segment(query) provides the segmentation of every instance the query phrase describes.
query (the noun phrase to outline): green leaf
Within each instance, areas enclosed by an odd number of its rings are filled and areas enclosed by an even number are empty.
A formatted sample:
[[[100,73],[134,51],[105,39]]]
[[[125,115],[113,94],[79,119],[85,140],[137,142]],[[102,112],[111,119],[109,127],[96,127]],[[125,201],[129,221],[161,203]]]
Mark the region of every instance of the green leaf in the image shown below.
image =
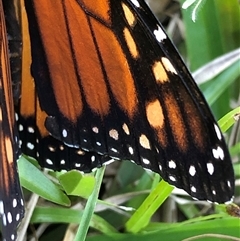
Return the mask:
[[[152,231],[147,232],[147,231],[137,234],[114,234],[110,233],[107,235],[100,235],[89,237],[85,241],[124,241],[128,240],[135,241],[149,241],[147,240],[156,241],[162,240],[165,241],[183,241],[184,239],[193,237],[198,235],[202,235],[202,238],[199,237],[197,240],[206,241],[216,241],[221,239],[216,235],[228,235],[228,239],[222,239],[225,240],[238,240],[235,238],[239,238],[239,219],[235,218],[230,218],[219,218],[211,220],[202,221],[189,223],[184,222],[175,224],[167,223],[168,224],[157,223],[156,225],[152,224]],[[215,234],[216,238],[204,236],[207,234]]]
[[[225,1],[213,0],[211,1],[205,1],[203,7],[199,9],[197,17],[196,22],[193,22],[191,18],[189,17],[194,10],[194,6],[190,6],[187,10],[182,10],[183,17],[186,33],[186,40],[188,56],[192,71],[195,70],[215,58],[231,50],[235,49],[239,47],[240,38],[239,31],[240,17],[240,13],[239,4],[237,0]],[[183,3],[183,0],[180,1]]]
[[[61,184],[65,191],[68,195],[72,195],[79,196],[84,198],[88,198],[91,194],[94,188],[95,182],[95,178],[91,175],[82,175],[79,171],[75,170],[73,170],[66,173],[62,174],[58,177]]]
[[[207,89],[204,90],[204,95],[209,105],[211,105],[216,102],[219,98],[228,88],[232,86],[232,85],[240,75],[239,70],[239,62],[236,62],[230,66],[226,70],[221,73],[211,81],[208,84]]]
[[[96,183],[93,191],[87,202],[82,216],[82,220],[81,225],[80,224],[76,235],[74,240],[77,241],[85,241],[90,224],[98,198],[102,181],[104,174],[106,166],[101,167],[103,168],[97,169],[95,177],[96,177]]]
[[[237,143],[233,146],[230,148],[230,152],[231,156],[235,156],[240,155],[240,142]],[[238,168],[239,168],[238,171],[239,175],[237,176],[240,176],[240,163],[238,164],[237,163],[233,166],[238,165]],[[235,173],[236,175],[236,170]]]
[[[152,216],[161,205],[171,193],[173,189],[173,187],[169,185],[169,184],[162,180],[144,201],[140,207],[139,207],[128,221],[126,224],[126,228],[128,232],[136,233],[146,226],[147,226]]]
[[[61,205],[68,206],[70,205],[70,201],[66,195],[60,188],[60,187],[55,184],[51,181],[35,166],[31,163],[23,156],[21,156],[21,157],[18,161],[18,165],[20,176],[20,181],[22,186],[31,191],[37,194],[45,199],[50,201]]]
[[[83,210],[78,210],[62,208],[48,207],[36,207],[31,218],[31,223],[66,223],[70,224],[71,223],[80,224],[82,220]],[[90,227],[100,231],[102,233],[115,233],[118,231],[101,217],[94,214],[91,219],[90,223]]]
[[[238,107],[228,113],[219,120],[218,123],[222,131],[225,132],[233,125],[235,124],[238,119],[239,122],[240,114],[240,107]]]

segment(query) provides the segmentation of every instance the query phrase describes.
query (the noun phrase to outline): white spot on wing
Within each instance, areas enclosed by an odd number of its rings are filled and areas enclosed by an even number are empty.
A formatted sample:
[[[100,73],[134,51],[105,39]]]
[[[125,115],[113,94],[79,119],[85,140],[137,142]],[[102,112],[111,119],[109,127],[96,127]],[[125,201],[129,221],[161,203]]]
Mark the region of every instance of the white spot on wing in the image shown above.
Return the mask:
[[[91,156],[91,160],[93,163],[96,159],[95,156]]]
[[[68,130],[64,129],[62,131],[62,135],[65,139],[67,136],[67,131]]]
[[[136,0],[131,0],[131,1],[135,6],[139,8],[140,6],[139,2]]]
[[[46,159],[46,163],[50,165],[53,165],[53,163],[50,159]]]
[[[32,127],[28,127],[28,132],[30,133],[34,133],[34,128]]]
[[[224,158],[224,154],[223,149],[219,146],[218,145],[217,149],[212,149],[212,152],[215,159],[219,159],[223,160]]]
[[[168,58],[164,57],[161,58],[162,63],[167,71],[168,71],[177,75],[177,72]]]
[[[159,25],[157,25],[158,29],[154,30],[154,32],[153,32],[158,42],[161,42],[167,38],[167,37],[165,33]]]
[[[169,166],[169,168],[175,169],[176,167],[176,163],[174,162],[176,161],[170,160],[168,164]]]
[[[92,131],[97,134],[98,132],[99,134],[99,130],[98,127],[92,127]]]
[[[82,150],[80,149],[76,151],[76,154],[81,155],[85,155],[85,152]]]
[[[122,128],[127,135],[131,134],[130,133],[129,129],[126,123],[124,123],[122,127]]]
[[[118,152],[115,148],[111,148],[111,152],[112,151],[116,153]]]
[[[129,145],[128,150],[131,155],[133,155],[134,151],[132,147],[130,146]]]
[[[12,223],[12,216],[10,212],[8,212],[7,217],[8,223]]]
[[[20,123],[18,129],[19,131],[23,131],[23,127]]]
[[[109,136],[115,140],[118,140],[119,136],[118,131],[114,129],[111,129],[109,132]]]
[[[214,167],[212,163],[207,163],[207,169],[209,174],[212,175],[214,171]]]
[[[34,145],[32,143],[28,142],[27,144],[27,148],[31,150],[35,149],[34,148]]]
[[[171,181],[176,182],[176,178],[174,176],[170,175],[169,178]]]
[[[219,128],[215,123],[214,125],[215,131],[219,140],[223,139],[222,138],[221,132]]]
[[[150,144],[148,139],[146,135],[142,134],[139,138],[139,142],[142,147],[146,149],[150,149]]]
[[[142,160],[145,165],[149,165],[150,163],[150,161],[148,159],[144,158],[142,158]]]
[[[196,193],[196,189],[193,185],[191,188],[192,193],[193,192]]]
[[[114,162],[115,160],[114,159],[110,159],[110,160],[105,162],[104,165],[108,165]]]
[[[4,208],[3,201],[0,201],[0,214],[3,214],[4,212]]]
[[[13,207],[14,209],[17,205],[17,201],[14,197],[13,202]]]
[[[191,165],[189,169],[189,173],[191,176],[195,176],[196,172],[196,168],[195,167]]]
[[[6,215],[4,214],[3,213],[2,218],[3,226],[6,226],[7,224]]]
[[[49,151],[54,152],[55,152],[56,148],[55,148],[52,146],[48,146]]]

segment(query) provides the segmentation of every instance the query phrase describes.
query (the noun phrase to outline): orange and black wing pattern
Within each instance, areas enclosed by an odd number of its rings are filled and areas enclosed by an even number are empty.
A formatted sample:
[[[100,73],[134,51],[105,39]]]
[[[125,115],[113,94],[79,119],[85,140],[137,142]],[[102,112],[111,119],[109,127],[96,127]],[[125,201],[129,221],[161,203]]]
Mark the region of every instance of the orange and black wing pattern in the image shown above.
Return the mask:
[[[32,64],[31,69],[34,81],[30,78],[23,79],[21,103],[19,109],[19,128],[23,152],[37,158],[42,166],[56,170],[73,168],[87,172],[111,160],[130,160],[143,167],[160,174],[163,179],[175,186],[184,189],[194,198],[222,203],[232,200],[234,189],[234,175],[231,160],[222,134],[206,102],[178,53],[164,31],[143,0],[64,0],[60,1],[52,0],[25,0],[28,19],[31,45]]]
[[[23,199],[17,171],[17,160],[20,154],[18,146],[18,137],[15,122],[15,118],[12,91],[11,74],[9,66],[9,62],[7,38],[2,1],[0,1],[0,62],[1,63],[0,70],[0,221],[3,240],[9,241],[16,239],[16,229],[24,214]]]

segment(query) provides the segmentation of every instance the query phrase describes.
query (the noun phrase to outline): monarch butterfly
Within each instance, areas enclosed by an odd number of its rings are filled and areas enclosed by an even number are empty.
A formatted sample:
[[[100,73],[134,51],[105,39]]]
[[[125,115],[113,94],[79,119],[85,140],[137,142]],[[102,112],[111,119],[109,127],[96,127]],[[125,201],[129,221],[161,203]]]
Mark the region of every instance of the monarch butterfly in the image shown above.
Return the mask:
[[[39,104],[35,94],[30,96],[24,93],[31,84],[23,85],[22,92],[20,123],[29,125],[21,129],[20,134],[23,143],[23,151],[39,160],[42,166],[58,170],[75,168],[87,172],[103,164],[110,159],[129,160],[160,174],[162,178],[171,184],[184,189],[193,197],[222,203],[232,199],[234,185],[232,164],[222,135],[203,97],[174,47],[144,1],[129,0],[113,1],[41,1],[37,1],[25,1],[28,18],[32,58],[32,73],[35,81]],[[36,107],[28,114],[29,103],[34,103]]]
[[[143,0],[106,0],[99,1],[71,0],[57,1],[25,0],[28,19],[32,61],[31,69],[34,80],[30,77],[22,78],[21,98],[17,107],[19,132],[22,152],[36,158],[42,166],[57,170],[77,169],[89,173],[93,168],[101,166],[110,160],[131,160],[137,164],[160,174],[163,179],[175,186],[184,189],[194,198],[222,203],[232,200],[234,188],[234,175],[231,160],[224,139],[218,126],[212,115],[206,102],[174,46]]]
[[[18,146],[18,137],[15,123],[12,91],[11,74],[9,66],[8,49],[7,44],[5,22],[3,10],[2,1],[0,1],[0,54],[1,58],[0,79],[0,172],[1,170],[0,179],[0,221],[2,230],[2,234],[5,239],[4,240],[16,240],[16,234],[15,230],[18,224],[23,217],[24,213],[23,199],[18,176],[16,161],[20,153]]]

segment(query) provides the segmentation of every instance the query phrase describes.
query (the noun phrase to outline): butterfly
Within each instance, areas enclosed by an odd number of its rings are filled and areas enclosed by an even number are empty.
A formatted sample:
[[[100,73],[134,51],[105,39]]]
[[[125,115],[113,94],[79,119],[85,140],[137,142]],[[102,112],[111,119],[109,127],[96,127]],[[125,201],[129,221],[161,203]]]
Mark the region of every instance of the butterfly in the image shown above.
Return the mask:
[[[0,177],[0,219],[2,234],[5,239],[2,240],[16,240],[16,229],[24,214],[24,207],[23,198],[19,181],[16,161],[20,154],[18,143],[19,141],[15,122],[12,89],[11,74],[9,66],[8,46],[4,15],[2,1],[0,1],[0,53],[1,59],[0,82],[0,168],[1,172]]]
[[[204,98],[174,46],[159,23],[143,0],[105,0],[99,1],[87,0],[65,0],[61,1],[25,0],[29,29],[30,45],[23,39],[23,62],[31,60],[31,76],[25,71],[29,68],[23,68],[20,100],[16,107],[18,127],[22,152],[37,159],[41,166],[56,170],[66,170],[77,169],[88,173],[112,160],[130,160],[143,167],[157,173],[170,184],[183,189],[195,198],[220,203],[228,202],[232,199],[234,190],[234,173],[229,153],[222,134]]]
[[[25,1],[28,18],[32,59],[32,73],[35,85],[31,95],[24,94],[34,82],[29,78],[30,83],[23,84],[20,114],[20,136],[23,141],[22,149],[24,153],[37,158],[42,166],[57,170],[74,168],[88,172],[110,160],[131,160],[137,164],[160,174],[162,178],[171,184],[185,190],[192,196],[199,199],[222,203],[230,200],[233,195],[234,181],[231,160],[221,132],[211,113],[205,100],[176,50],[164,31],[147,6],[144,1],[128,0],[116,1],[69,1]],[[25,110],[32,103],[34,105],[31,112]]]

